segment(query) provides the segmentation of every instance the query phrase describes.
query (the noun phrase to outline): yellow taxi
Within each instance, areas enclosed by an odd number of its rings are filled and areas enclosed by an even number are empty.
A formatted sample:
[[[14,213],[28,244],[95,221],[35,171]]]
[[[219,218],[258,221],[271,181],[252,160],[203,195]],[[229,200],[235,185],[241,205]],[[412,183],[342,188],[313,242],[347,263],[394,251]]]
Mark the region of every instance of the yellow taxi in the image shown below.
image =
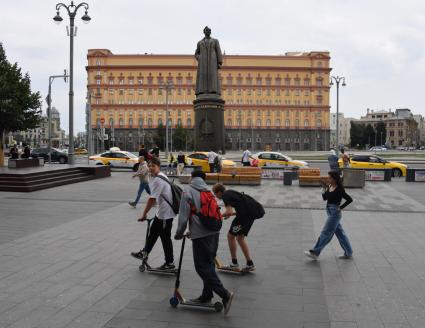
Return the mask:
[[[75,148],[74,153],[76,155],[83,155],[88,153],[87,149],[83,148]]]
[[[118,147],[114,147],[102,153],[89,157],[89,160],[94,162],[95,165],[110,165],[111,167],[124,168],[130,168],[134,170],[132,171],[137,171],[139,163],[138,162],[138,156],[126,151],[121,151]]]
[[[187,161],[188,165],[192,165],[201,166],[203,172],[210,172],[210,169],[208,161],[208,152],[196,152],[187,156]],[[226,160],[223,156],[222,159],[222,166],[231,167],[236,167],[236,163],[234,161],[228,160]]]
[[[406,176],[407,165],[401,163],[389,161],[379,157],[375,155],[353,155],[350,159],[350,167],[355,168],[381,169],[392,169],[393,176],[396,177]],[[341,169],[343,166],[342,158],[338,162]]]
[[[282,154],[278,152],[260,152],[250,156],[253,162],[255,159],[259,167],[266,166],[281,166],[299,168],[303,168],[308,167],[308,163],[304,161],[294,160],[288,156]]]

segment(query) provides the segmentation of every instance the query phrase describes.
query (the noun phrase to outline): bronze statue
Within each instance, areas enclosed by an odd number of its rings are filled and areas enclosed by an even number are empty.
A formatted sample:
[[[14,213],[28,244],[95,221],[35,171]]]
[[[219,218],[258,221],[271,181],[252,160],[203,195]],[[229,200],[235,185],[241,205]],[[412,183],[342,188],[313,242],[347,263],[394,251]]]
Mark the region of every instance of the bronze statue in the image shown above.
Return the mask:
[[[211,33],[211,29],[207,26],[203,29],[205,37],[197,43],[197,48],[195,53],[195,57],[198,62],[196,85],[196,90],[195,94],[198,96],[202,94],[215,94],[220,95],[221,93],[220,83],[218,74],[218,70],[221,67],[223,58],[218,40],[210,37]]]

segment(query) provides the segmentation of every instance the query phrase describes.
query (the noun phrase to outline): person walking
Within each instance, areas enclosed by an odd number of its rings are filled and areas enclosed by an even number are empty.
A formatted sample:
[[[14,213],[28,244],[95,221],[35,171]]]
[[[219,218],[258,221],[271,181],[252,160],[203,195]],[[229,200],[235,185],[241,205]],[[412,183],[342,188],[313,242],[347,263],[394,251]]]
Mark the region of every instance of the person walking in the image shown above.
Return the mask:
[[[241,163],[242,161],[243,166],[250,166],[250,159],[251,153],[247,148],[243,153]]]
[[[215,164],[214,166],[215,159],[217,155],[218,154],[213,151],[213,150],[210,150],[209,154],[208,152],[208,162],[210,170],[210,173],[214,173],[214,168]]]
[[[157,144],[154,144],[154,146],[151,152],[151,154],[155,157],[159,158],[160,149],[159,148]]]
[[[211,303],[214,292],[221,297],[224,307],[224,314],[228,313],[235,293],[226,290],[216,273],[214,260],[216,256],[219,240],[219,231],[210,230],[202,223],[200,218],[197,213],[200,213],[202,206],[208,206],[208,212],[221,218],[220,210],[214,197],[205,182],[206,174],[201,171],[193,171],[191,174],[191,182],[184,192],[180,204],[178,220],[178,225],[175,236],[176,240],[182,239],[189,221],[190,237],[192,241],[193,255],[195,269],[199,276],[203,282],[203,287],[202,294],[197,298],[190,301],[201,303]],[[201,202],[201,198],[210,198],[210,202],[206,205]],[[201,193],[205,194],[202,197]]]
[[[341,224],[342,215],[341,211],[354,200],[345,192],[339,173],[335,171],[331,171],[328,173],[329,177],[329,184],[323,186],[323,192],[322,194],[323,200],[327,201],[326,209],[327,215],[327,220],[315,245],[312,249],[304,252],[306,256],[314,260],[317,260],[325,246],[330,242],[335,234],[344,252],[344,254],[338,258],[345,259],[351,259],[353,255],[353,251],[349,240]],[[346,201],[340,206],[342,199]]]
[[[151,193],[144,210],[138,221],[142,222],[147,219],[147,215],[151,208],[157,205],[157,210],[154,218],[151,224],[149,235],[146,244],[145,248],[137,252],[132,252],[131,255],[136,258],[142,260],[148,257],[156,242],[159,236],[161,239],[165,257],[165,263],[157,269],[166,270],[175,269],[173,251],[173,246],[171,238],[171,232],[173,219],[175,216],[173,209],[171,205],[173,200],[171,186],[167,176],[159,170],[161,164],[159,158],[153,157],[149,163],[149,169],[151,176],[150,185]]]
[[[139,160],[139,164],[137,172],[132,176],[132,178],[139,177],[140,181],[137,196],[134,202],[129,202],[129,205],[133,207],[135,209],[139,201],[144,190],[150,195],[151,193],[149,185],[149,169],[144,157],[140,155]]]
[[[221,173],[222,167],[222,152],[220,149],[217,155],[214,160],[214,172],[219,173]]]
[[[341,151],[341,155],[343,163],[343,167],[345,168],[349,168],[350,166],[350,159],[348,155],[349,154],[346,154],[344,149],[342,147]]]
[[[328,157],[328,160],[330,171],[335,171],[339,172],[338,155],[337,157],[336,153],[334,149],[331,149],[330,154]]]
[[[143,144],[141,145],[140,146],[139,153],[139,157],[142,156],[144,157],[145,161],[148,161],[150,158],[149,153],[145,147],[145,145]]]
[[[244,194],[234,190],[227,190],[223,184],[217,183],[212,187],[214,195],[219,199],[224,201],[225,211],[222,216],[226,219],[231,216],[235,215],[227,235],[228,243],[232,263],[228,266],[232,269],[239,269],[239,266],[237,258],[237,245],[238,243],[246,259],[246,266],[242,269],[245,271],[252,271],[256,269],[251,257],[249,248],[246,241],[246,238],[253,224],[255,218],[252,218],[248,210],[249,207]]]
[[[177,158],[177,175],[180,176],[182,174],[184,167],[186,163],[185,158],[185,156],[182,151],[179,151]]]

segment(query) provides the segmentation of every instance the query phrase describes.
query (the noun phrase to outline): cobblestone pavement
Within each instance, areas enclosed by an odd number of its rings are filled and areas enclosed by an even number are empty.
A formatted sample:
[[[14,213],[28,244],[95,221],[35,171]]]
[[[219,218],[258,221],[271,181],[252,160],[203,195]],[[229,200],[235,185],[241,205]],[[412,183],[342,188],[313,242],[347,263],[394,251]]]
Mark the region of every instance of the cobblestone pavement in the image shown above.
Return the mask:
[[[168,301],[174,286],[174,278],[138,272],[138,261],[129,256],[129,252],[141,248],[147,224],[135,222],[139,212],[126,204],[135,194],[137,182],[129,178],[131,173],[121,172],[108,179],[96,180],[27,194],[0,193],[0,327],[80,328],[107,327],[268,327],[340,328],[362,327],[366,328],[425,327],[425,273],[424,240],[425,184],[407,184],[403,181],[367,183],[366,188],[349,190],[355,201],[343,214],[343,224],[351,240],[355,252],[353,261],[338,260],[341,250],[334,239],[317,262],[310,261],[301,253],[315,242],[325,219],[319,188],[301,188],[297,186],[284,186],[279,181],[266,181],[261,187],[245,187],[245,191],[266,204],[267,216],[255,222],[248,239],[258,271],[246,276],[220,275],[226,287],[236,292],[234,304],[228,317],[213,312],[170,307]],[[184,256],[181,289],[186,297],[198,296],[202,284],[193,269],[190,241]],[[218,254],[223,261],[228,261],[228,252],[223,229]],[[150,259],[154,265],[163,263],[161,245],[157,244]],[[180,242],[175,242],[175,255],[180,248]],[[231,223],[226,221],[224,229]]]

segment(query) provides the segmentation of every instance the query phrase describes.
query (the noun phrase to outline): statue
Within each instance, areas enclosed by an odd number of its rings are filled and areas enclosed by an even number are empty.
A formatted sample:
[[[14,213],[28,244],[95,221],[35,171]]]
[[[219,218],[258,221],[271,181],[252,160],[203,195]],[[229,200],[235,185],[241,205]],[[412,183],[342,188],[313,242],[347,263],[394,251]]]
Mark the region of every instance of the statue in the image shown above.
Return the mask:
[[[197,48],[195,53],[195,57],[198,62],[196,85],[196,96],[203,94],[213,94],[220,95],[221,93],[220,81],[219,80],[218,71],[221,67],[223,58],[218,40],[210,37],[211,33],[211,29],[207,25],[203,30],[205,37],[197,43]]]

